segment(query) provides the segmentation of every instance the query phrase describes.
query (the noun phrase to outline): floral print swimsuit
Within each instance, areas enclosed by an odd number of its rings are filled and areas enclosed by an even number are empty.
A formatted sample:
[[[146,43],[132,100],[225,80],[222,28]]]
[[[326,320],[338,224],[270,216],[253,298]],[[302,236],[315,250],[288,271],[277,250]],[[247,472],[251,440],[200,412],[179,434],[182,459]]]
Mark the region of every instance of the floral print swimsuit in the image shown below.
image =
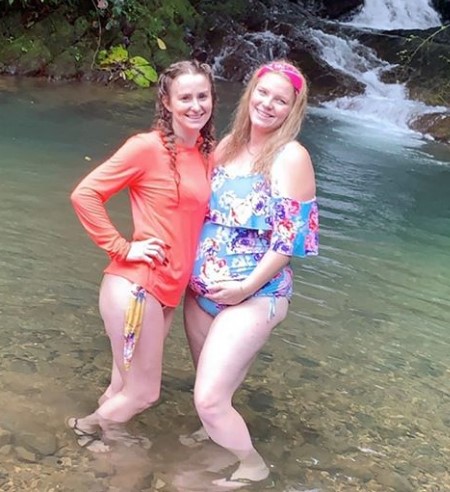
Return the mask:
[[[318,254],[318,207],[315,199],[307,202],[300,202],[291,198],[280,196],[274,183],[270,184],[262,174],[230,175],[224,166],[217,166],[212,173],[212,191],[207,214],[202,230],[192,275],[190,281],[190,288],[196,295],[197,301],[201,308],[213,316],[217,315],[226,305],[217,304],[204,296],[215,282],[227,280],[243,280],[252,272],[266,252],[270,250],[289,256],[305,256]],[[252,296],[283,297],[290,299],[292,295],[293,277],[292,271],[289,265],[281,270]]]

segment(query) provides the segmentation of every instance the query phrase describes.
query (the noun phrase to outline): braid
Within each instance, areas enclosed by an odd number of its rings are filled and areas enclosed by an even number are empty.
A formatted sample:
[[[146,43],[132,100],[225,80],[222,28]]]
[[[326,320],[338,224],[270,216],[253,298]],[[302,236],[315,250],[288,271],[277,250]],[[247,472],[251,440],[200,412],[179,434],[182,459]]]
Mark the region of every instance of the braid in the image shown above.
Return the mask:
[[[179,189],[180,177],[176,162],[177,155],[174,131],[172,127],[172,116],[163,103],[163,99],[168,96],[168,88],[172,79],[169,74],[163,73],[160,77],[158,85],[158,90],[154,128],[160,132],[162,142],[169,154],[170,160],[170,167],[173,172],[178,194],[179,194]]]
[[[174,179],[177,187],[178,199],[179,195],[180,174],[177,165],[177,154],[175,138],[172,123],[172,113],[168,111],[163,101],[168,99],[170,95],[170,88],[171,84],[175,78],[185,73],[200,74],[204,75],[208,80],[210,84],[213,106],[213,111],[215,106],[217,98],[211,68],[206,64],[194,60],[192,61],[183,61],[172,64],[160,75],[158,82],[158,89],[155,118],[153,128],[160,132],[163,144],[170,156],[170,167],[174,175]],[[214,149],[215,139],[215,131],[213,123],[213,116],[212,116],[201,130],[198,145],[199,150],[204,158],[205,172],[208,172],[208,158]]]

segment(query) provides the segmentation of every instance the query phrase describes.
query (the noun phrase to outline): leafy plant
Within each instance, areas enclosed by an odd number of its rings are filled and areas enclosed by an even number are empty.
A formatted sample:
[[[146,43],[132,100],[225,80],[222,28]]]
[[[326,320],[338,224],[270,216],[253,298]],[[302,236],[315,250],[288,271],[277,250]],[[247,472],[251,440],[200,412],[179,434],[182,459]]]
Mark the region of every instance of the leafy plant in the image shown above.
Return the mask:
[[[98,55],[98,62],[101,69],[110,72],[110,80],[114,80],[120,78],[133,82],[140,87],[145,88],[156,82],[158,76],[156,71],[145,58],[138,56],[130,57],[127,49],[122,45],[112,47],[108,50],[101,50]]]

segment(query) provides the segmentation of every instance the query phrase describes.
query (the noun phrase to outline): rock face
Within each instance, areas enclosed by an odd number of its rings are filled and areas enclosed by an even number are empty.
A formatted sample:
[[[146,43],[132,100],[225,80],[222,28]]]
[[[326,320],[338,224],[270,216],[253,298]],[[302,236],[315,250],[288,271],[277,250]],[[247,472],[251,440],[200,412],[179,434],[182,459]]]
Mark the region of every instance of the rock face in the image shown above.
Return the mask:
[[[207,20],[203,30],[193,43],[194,52],[213,65],[221,77],[233,81],[244,81],[252,70],[267,60],[287,57],[299,63],[311,84],[311,95],[314,100],[321,101],[345,95],[354,95],[362,92],[365,88],[360,82],[324,63],[311,41],[310,29],[318,27],[322,21],[311,14],[311,10],[296,4],[287,4],[281,0],[264,1],[252,0],[251,7],[235,15],[213,12],[207,4],[203,13]],[[323,9],[323,3],[317,2],[317,9]]]
[[[333,19],[339,18],[348,14],[363,6],[364,2],[363,0],[342,0],[338,2],[335,0],[322,0],[322,6],[319,11],[322,16]]]
[[[443,22],[449,21],[450,19],[450,1],[448,0],[433,0],[432,3],[436,11],[440,13]]]
[[[208,0],[183,0],[190,9],[196,8],[197,22],[185,28],[184,40],[177,24],[167,36],[168,50],[155,49],[150,46],[145,23],[142,19],[134,25],[126,23],[120,28],[102,33],[102,47],[124,44],[131,56],[142,56],[152,61],[159,70],[175,59],[193,57],[213,65],[217,74],[230,81],[243,81],[254,68],[267,60],[288,57],[299,64],[310,82],[312,101],[319,102],[343,96],[354,96],[364,92],[366,86],[348,71],[337,68],[332,62],[325,62],[316,42],[317,32],[330,36],[344,36],[347,40],[358,39],[362,45],[371,47],[381,59],[397,66],[383,77],[391,83],[406,83],[412,97],[432,105],[450,106],[450,26],[424,31],[398,31],[394,32],[362,31],[337,23],[330,23],[329,19],[344,19],[363,5],[363,0],[290,0],[251,0],[216,2]],[[109,83],[111,73],[98,70],[95,63],[99,40],[98,31],[90,20],[64,8],[25,26],[19,13],[13,13],[0,19],[0,72],[14,75],[41,76],[56,80],[81,78]],[[433,0],[444,18],[450,14],[450,2],[446,0]],[[431,124],[420,119],[428,130],[436,131],[442,139],[442,127],[448,123]]]
[[[349,40],[358,39],[362,45],[372,48],[380,59],[397,66],[383,75],[385,82],[406,84],[411,97],[430,105],[449,106],[450,82],[449,69],[450,29],[443,28],[426,31],[400,31],[394,32],[362,31],[350,26],[331,24],[320,17],[332,18],[345,16],[362,5],[362,1],[334,2],[330,1],[314,2],[314,8],[299,3],[288,3],[275,0],[251,0],[251,7],[233,14],[224,11],[218,12],[205,3],[204,15],[207,20],[202,33],[193,42],[194,52],[213,65],[220,76],[231,81],[245,81],[249,73],[260,64],[270,59],[287,57],[297,62],[310,82],[312,101],[319,102],[342,96],[353,96],[365,92],[365,86],[360,79],[324,60],[313,39],[317,31]],[[449,124],[447,119],[437,125],[418,118],[415,128],[419,128],[446,142],[442,128]],[[330,45],[329,49],[339,50],[339,45],[334,48]]]

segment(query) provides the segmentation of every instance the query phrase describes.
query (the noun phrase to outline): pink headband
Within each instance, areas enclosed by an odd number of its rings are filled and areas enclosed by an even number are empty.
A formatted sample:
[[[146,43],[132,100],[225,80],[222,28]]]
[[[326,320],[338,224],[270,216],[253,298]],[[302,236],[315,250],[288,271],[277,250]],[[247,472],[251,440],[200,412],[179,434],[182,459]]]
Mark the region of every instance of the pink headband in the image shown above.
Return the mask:
[[[294,88],[297,93],[300,92],[304,82],[301,74],[296,67],[290,64],[286,63],[270,63],[261,67],[258,72],[257,75],[258,78],[269,72],[278,72],[283,74],[288,77]]]

